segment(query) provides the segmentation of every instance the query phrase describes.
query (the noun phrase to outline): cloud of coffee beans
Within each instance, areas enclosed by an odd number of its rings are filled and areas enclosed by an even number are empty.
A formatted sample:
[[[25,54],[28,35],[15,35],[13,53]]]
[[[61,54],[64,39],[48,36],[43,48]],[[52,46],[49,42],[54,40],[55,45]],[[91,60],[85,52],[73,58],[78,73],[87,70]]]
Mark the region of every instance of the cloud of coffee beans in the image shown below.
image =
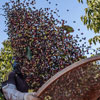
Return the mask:
[[[36,9],[34,4],[37,2],[33,0],[34,1],[28,0],[29,1],[24,0],[22,3],[20,0],[12,0],[12,1],[5,3],[5,5],[3,7],[5,12],[6,24],[8,28],[7,31],[7,33],[11,42],[12,47],[14,52],[14,55],[17,59],[20,64],[21,72],[25,74],[30,77],[30,81],[28,83],[31,88],[35,90],[36,90],[46,81],[57,72],[69,65],[83,58],[84,50],[79,47],[77,40],[77,37],[76,39],[69,33],[74,31],[73,28],[67,25],[65,25],[65,21],[64,20],[60,21],[58,19],[54,18],[53,14],[54,14],[50,8],[44,8],[46,9],[39,8],[41,9]]]

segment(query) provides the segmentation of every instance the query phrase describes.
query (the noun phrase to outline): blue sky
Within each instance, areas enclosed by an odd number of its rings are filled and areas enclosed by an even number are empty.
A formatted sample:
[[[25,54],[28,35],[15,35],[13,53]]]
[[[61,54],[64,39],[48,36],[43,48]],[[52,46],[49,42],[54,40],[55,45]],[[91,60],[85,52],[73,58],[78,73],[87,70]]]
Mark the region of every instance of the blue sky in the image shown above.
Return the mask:
[[[85,1],[84,4],[77,3],[79,2],[76,0],[48,0],[52,2],[51,3],[50,5],[46,0],[35,0],[37,1],[36,6],[37,8],[41,8],[42,6],[42,8],[49,7],[54,10],[54,9],[58,8],[59,10],[60,19],[68,20],[67,21],[68,23],[66,24],[72,26],[74,28],[75,32],[74,31],[73,35],[78,34],[79,34],[80,38],[81,37],[80,33],[81,35],[82,31],[87,38],[86,42],[87,42],[88,45],[88,39],[94,36],[95,35],[93,31],[91,31],[87,30],[86,25],[85,27],[81,21],[80,17],[85,14],[84,10],[87,6]],[[8,38],[7,34],[4,32],[5,27],[6,29],[5,22],[4,24],[5,18],[2,16],[0,16],[0,48],[4,47],[2,46],[2,42]],[[1,8],[4,3],[10,0],[0,0],[0,8]],[[94,48],[99,47],[98,43],[97,46],[93,45]],[[4,12],[0,9],[0,13],[2,13]],[[58,6],[55,6],[55,5],[57,2]],[[76,23],[73,23],[73,21],[76,21]],[[77,30],[80,28],[80,31]],[[69,11],[66,10],[69,9]]]

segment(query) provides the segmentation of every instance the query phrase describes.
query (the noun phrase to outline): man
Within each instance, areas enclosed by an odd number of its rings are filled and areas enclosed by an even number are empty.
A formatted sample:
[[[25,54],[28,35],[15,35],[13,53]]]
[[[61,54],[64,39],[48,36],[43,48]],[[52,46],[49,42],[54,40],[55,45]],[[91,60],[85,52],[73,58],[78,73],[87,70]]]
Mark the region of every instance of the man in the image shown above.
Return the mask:
[[[28,86],[26,82],[25,81],[26,76],[22,75],[22,73],[20,71],[19,64],[15,61],[13,65],[14,70],[9,74],[8,79],[8,80],[2,83],[2,91],[4,95],[6,100],[41,100],[38,98],[37,97],[35,92],[31,93],[28,93]]]

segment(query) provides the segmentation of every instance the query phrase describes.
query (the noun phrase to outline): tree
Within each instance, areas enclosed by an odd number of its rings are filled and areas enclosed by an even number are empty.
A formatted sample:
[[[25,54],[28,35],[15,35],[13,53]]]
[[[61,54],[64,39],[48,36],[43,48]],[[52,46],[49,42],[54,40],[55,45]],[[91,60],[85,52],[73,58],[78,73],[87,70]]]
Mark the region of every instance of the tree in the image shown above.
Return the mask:
[[[7,40],[3,42],[3,46],[5,47],[1,48],[0,55],[0,85],[1,87],[1,83],[4,79],[5,80],[7,73],[8,73],[12,70],[12,66],[11,61],[14,62],[12,60],[13,54],[12,47],[11,49],[11,44],[9,40]]]
[[[88,6],[89,7],[85,8],[85,16],[82,16],[81,19],[83,21],[84,25],[86,25],[88,29],[95,31],[94,32],[99,34],[100,30],[100,0],[87,0],[87,4]],[[92,44],[92,41],[95,45],[97,41],[98,42],[100,43],[100,35],[96,36],[95,36],[89,40],[89,43]],[[79,1],[80,3],[80,0]]]
[[[3,42],[3,46],[5,47],[1,48],[0,53],[0,89],[1,87],[1,83],[6,80],[7,80],[8,77],[7,77],[9,73],[12,69],[11,65],[12,67],[11,60],[13,64],[12,58],[13,56],[13,52],[11,46],[11,42],[8,40],[7,40]],[[0,91],[0,100],[4,100],[4,98],[2,94],[1,93]]]
[[[15,0],[17,1],[12,1],[8,3],[7,3],[3,6],[4,8],[6,20],[6,25],[8,26],[7,33],[9,37],[13,51],[14,56],[15,56],[20,64],[20,66],[21,72],[22,72],[28,76],[30,76],[31,80],[32,81],[28,82],[29,86],[35,90],[36,90],[46,81],[57,72],[62,69],[71,64],[83,58],[83,55],[85,51],[79,46],[77,39],[76,39],[69,33],[74,31],[73,28],[67,25],[66,24],[64,20],[60,21],[59,20],[54,18],[54,14],[57,14],[57,12],[54,12],[48,8],[42,9],[36,9],[34,5],[35,1],[26,2],[25,0],[21,3],[20,0]],[[30,5],[31,3],[31,7]]]

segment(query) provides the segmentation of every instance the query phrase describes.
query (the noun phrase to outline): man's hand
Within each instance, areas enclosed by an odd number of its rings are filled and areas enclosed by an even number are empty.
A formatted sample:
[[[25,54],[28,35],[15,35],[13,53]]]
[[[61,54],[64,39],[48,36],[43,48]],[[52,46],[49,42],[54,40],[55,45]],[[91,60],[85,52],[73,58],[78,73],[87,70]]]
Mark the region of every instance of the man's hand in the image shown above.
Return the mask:
[[[24,97],[24,100],[40,100],[36,95],[36,93],[32,92],[34,93],[26,93]]]

